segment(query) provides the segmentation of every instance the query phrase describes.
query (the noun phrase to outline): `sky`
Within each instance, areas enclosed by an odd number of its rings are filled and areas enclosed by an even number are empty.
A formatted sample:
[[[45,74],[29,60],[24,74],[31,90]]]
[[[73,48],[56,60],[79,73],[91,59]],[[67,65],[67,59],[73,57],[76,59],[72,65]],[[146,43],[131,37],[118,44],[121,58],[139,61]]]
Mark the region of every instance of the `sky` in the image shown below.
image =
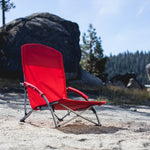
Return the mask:
[[[13,20],[21,17],[25,17],[34,13],[47,12],[53,14],[70,21],[75,22],[79,25],[79,29],[81,33],[80,38],[80,42],[82,42],[83,33],[87,32],[90,23],[96,30],[98,37],[101,37],[102,43],[102,47],[104,51],[104,55],[110,56],[110,54],[115,55],[122,53],[128,50],[130,52],[136,52],[137,50],[147,52],[149,52],[150,48],[150,0],[11,0],[16,6],[16,8],[11,10],[5,14],[6,16],[6,23],[7,23]],[[0,26],[2,26],[2,15],[0,12]]]

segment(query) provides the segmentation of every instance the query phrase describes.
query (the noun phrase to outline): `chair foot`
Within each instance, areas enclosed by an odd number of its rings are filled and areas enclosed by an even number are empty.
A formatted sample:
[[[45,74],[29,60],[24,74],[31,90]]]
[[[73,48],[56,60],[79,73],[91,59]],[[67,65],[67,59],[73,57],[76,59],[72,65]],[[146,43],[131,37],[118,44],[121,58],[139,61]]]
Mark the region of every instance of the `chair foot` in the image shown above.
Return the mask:
[[[25,119],[29,117],[34,110],[33,109],[27,113],[25,113],[25,115],[21,120],[20,118],[20,122],[25,122]]]
[[[96,126],[102,126],[102,124],[96,124]]]
[[[63,119],[59,118],[57,118],[60,123],[61,121],[62,123]]]
[[[20,122],[25,122],[25,120],[23,119],[21,119]]]

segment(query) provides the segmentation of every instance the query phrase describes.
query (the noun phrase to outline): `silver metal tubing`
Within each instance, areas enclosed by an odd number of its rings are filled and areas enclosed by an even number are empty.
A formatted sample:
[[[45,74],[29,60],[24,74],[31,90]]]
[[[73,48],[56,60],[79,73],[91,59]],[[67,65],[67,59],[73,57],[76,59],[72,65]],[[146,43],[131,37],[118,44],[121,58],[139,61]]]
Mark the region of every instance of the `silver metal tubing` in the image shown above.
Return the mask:
[[[56,129],[58,126],[56,122],[53,110],[49,102],[44,94],[42,96],[46,102],[48,106],[52,116],[54,123]]]
[[[26,118],[28,118],[34,110],[33,109],[27,113],[20,121],[20,122],[24,122]]]
[[[70,115],[71,112],[69,110],[62,118],[58,117],[56,113],[54,111],[54,113],[56,117],[59,121],[63,121],[63,119],[67,117],[69,115]]]
[[[97,112],[94,106],[92,106],[91,110],[92,110],[96,117],[98,124],[98,126],[101,126],[100,120],[97,114]]]
[[[27,101],[27,90],[25,86],[24,89],[24,112],[26,116],[27,112],[27,107],[26,109]]]
[[[68,120],[58,125],[60,126],[64,125],[73,120],[77,118],[78,116],[77,115]],[[86,111],[88,109],[85,110],[80,112],[79,115],[80,115]],[[71,113],[71,112],[70,111],[70,113]]]
[[[96,125],[100,125],[91,120],[82,116],[68,107],[63,104],[60,104],[60,105],[69,110],[73,113],[77,115],[77,116],[82,118]],[[90,106],[89,108],[91,108]],[[87,109],[86,108],[86,110],[87,110]]]

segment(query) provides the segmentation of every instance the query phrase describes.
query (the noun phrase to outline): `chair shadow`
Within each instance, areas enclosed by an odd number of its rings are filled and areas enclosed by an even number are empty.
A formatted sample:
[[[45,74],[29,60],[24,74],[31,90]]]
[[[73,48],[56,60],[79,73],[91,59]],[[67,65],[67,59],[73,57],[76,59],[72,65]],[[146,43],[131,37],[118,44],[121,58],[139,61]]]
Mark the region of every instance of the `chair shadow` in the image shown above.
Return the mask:
[[[105,125],[101,126],[89,125],[81,123],[80,124],[74,123],[76,124],[69,124],[65,126],[63,126],[57,129],[60,131],[65,132],[63,133],[76,134],[105,134],[114,133],[120,130],[127,130],[126,128],[122,128],[113,126],[103,126]]]

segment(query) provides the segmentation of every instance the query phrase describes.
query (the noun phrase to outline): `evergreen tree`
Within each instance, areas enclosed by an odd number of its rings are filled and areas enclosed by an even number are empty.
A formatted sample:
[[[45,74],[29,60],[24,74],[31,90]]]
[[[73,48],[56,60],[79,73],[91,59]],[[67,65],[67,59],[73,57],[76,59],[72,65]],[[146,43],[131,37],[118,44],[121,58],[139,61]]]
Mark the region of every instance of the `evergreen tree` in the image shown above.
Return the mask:
[[[89,28],[87,33],[88,34],[84,33],[82,39],[83,40],[83,44],[81,44],[82,57],[81,62],[81,66],[86,70],[94,75],[98,77],[101,77],[101,74],[104,73],[105,69],[105,66],[107,62],[108,58],[106,57],[104,57],[103,52],[101,41],[101,38],[96,36],[96,29],[90,23]]]
[[[106,69],[105,70],[108,74],[109,79],[110,79],[116,75],[121,74],[126,74],[128,72],[132,73],[133,71],[136,74],[137,80],[144,84],[147,84],[149,82],[145,67],[146,67],[147,64],[150,63],[150,52],[146,53],[137,51],[138,52],[132,53],[128,51],[127,52],[121,53],[117,55],[111,56],[113,55],[110,55],[109,60],[106,65]]]
[[[10,9],[15,8],[15,6],[13,2],[10,2],[10,0],[0,0],[0,5],[2,10],[2,14],[3,18],[2,16],[3,27],[5,24],[5,12],[9,11]]]

